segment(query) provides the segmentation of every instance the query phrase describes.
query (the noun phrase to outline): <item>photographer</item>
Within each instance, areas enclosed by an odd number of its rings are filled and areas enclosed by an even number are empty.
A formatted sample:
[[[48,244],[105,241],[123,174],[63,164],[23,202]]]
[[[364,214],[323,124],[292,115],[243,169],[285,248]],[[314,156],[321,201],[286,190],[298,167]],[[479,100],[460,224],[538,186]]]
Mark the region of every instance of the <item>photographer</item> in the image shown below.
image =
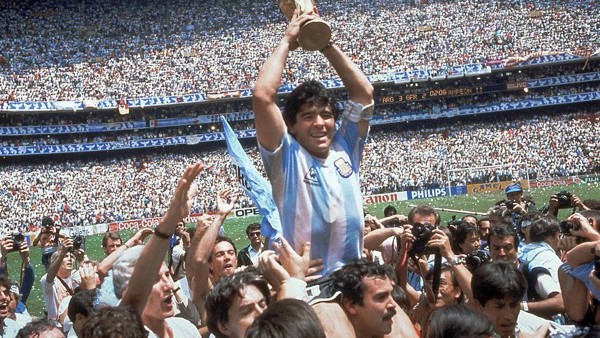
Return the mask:
[[[44,301],[49,318],[57,323],[60,315],[59,308],[62,302],[70,296],[74,294],[75,290],[82,281],[74,269],[74,262],[75,256],[73,252],[73,239],[67,238],[62,242],[62,246],[50,258],[51,263],[47,273],[40,280],[43,293]]]
[[[563,299],[559,282],[558,271],[562,263],[556,252],[558,248],[560,232],[559,222],[555,217],[542,215],[533,219],[529,228],[529,234],[531,242],[524,246],[520,252],[519,258],[523,261],[522,271],[526,278],[529,286],[527,292],[527,302],[522,303],[522,310],[529,312],[541,317],[549,319],[554,316],[562,314],[565,310]]]
[[[506,197],[507,201],[504,202],[505,206],[515,215],[523,215],[532,212],[537,212],[537,208],[533,200],[529,196],[523,199],[523,190],[521,184],[517,182],[507,186],[505,189]]]
[[[599,321],[595,319],[597,311],[595,304],[600,298],[600,290],[593,275],[595,268],[595,262],[598,260],[597,253],[600,253],[600,236],[595,227],[598,225],[598,218],[588,217],[583,216],[582,214],[587,214],[591,211],[583,211],[580,213],[576,213],[567,218],[567,222],[571,224],[571,234],[580,238],[585,238],[587,241],[578,245],[566,254],[566,263],[562,265],[559,271],[559,280],[563,296],[566,312],[571,320],[580,325],[596,325]],[[588,296],[591,292],[592,297]]]
[[[447,262],[440,267],[440,272],[438,290],[433,290],[433,281],[435,277],[435,268],[431,269],[424,274],[427,282],[421,293],[417,293],[410,287],[406,286],[406,266],[395,269],[399,274],[400,286],[405,288],[413,309],[410,313],[411,320],[420,325],[423,331],[426,331],[430,315],[435,310],[446,306],[464,302],[468,299],[472,299],[471,284],[471,273],[464,264],[464,259],[454,254],[451,247],[451,241],[447,234],[441,229],[435,228],[432,232],[431,236],[426,246],[430,250],[435,248],[439,249],[439,253]],[[408,246],[414,245],[414,236],[413,238],[413,243]]]
[[[9,308],[12,317],[27,318],[31,319],[27,311],[26,304],[34,283],[35,277],[33,268],[30,262],[29,248],[22,234],[15,234],[11,236],[3,238],[0,244],[1,257],[0,262],[0,276],[9,277],[7,263],[8,259],[8,255],[12,252],[18,251],[21,258],[20,281],[19,286],[13,284],[11,288],[12,298]]]
[[[557,216],[560,209],[576,208],[578,211],[589,210],[585,205],[580,198],[573,194],[564,190],[552,195],[551,195],[547,209],[545,214]]]
[[[39,233],[37,234],[32,243],[32,246],[37,246],[41,247],[42,251],[42,263],[47,273],[50,265],[50,259],[53,253],[57,251],[59,244],[59,240],[65,237],[60,234],[60,227],[55,225],[54,221],[50,216],[45,216],[42,220],[42,225]]]

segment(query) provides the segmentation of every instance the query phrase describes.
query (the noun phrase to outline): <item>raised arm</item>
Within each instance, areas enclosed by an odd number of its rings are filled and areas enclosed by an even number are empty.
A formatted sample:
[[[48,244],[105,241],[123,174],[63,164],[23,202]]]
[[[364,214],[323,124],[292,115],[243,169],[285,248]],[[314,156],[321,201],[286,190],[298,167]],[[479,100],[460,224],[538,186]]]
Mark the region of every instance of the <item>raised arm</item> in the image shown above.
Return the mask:
[[[364,247],[369,250],[374,250],[383,251],[381,246],[384,241],[388,238],[394,236],[399,236],[403,233],[404,229],[403,227],[394,227],[392,228],[383,228],[374,230],[367,234],[364,238]]]
[[[351,100],[364,106],[370,105],[373,101],[373,87],[358,66],[351,61],[349,57],[342,52],[337,46],[330,44],[321,51],[329,61],[340,77],[346,88]],[[370,116],[353,122],[358,122],[359,134],[363,139],[369,130]]]
[[[109,270],[111,270],[114,263],[121,255],[125,250],[134,246],[143,244],[144,239],[148,236],[152,234],[152,229],[148,228],[142,228],[135,233],[125,244],[120,246],[114,251],[100,262],[98,266],[98,274],[102,280],[107,275]]]
[[[62,246],[58,249],[59,251],[59,257],[51,263],[49,267],[47,272],[46,281],[48,284],[52,284],[59,271],[61,265],[63,260],[68,253],[72,251],[73,245],[73,240],[69,238],[62,242]]]
[[[427,245],[430,247],[436,247],[440,249],[440,253],[447,261],[450,265],[452,270],[454,273],[460,288],[465,296],[470,300],[474,299],[471,287],[471,283],[472,273],[461,263],[457,263],[457,257],[452,250],[449,238],[441,229],[435,229],[431,238]]]
[[[217,198],[217,210],[214,219],[208,228],[198,241],[195,235],[192,241],[191,261],[189,261],[188,267],[193,266],[193,275],[190,283],[192,291],[192,300],[200,313],[203,323],[205,323],[204,300],[205,296],[211,285],[209,278],[209,260],[220,228],[227,216],[233,208],[236,198],[234,197],[230,198],[232,191],[228,189],[219,191]]]
[[[260,70],[256,83],[253,90],[253,109],[255,117],[255,123],[258,142],[266,149],[273,152],[280,144],[285,132],[285,124],[282,116],[277,104],[277,91],[281,83],[281,76],[287,59],[290,52],[298,48],[297,37],[300,31],[300,27],[310,20],[315,18],[315,15],[307,14],[300,14],[296,11],[285,32],[283,37],[280,41],[275,49]]]
[[[120,304],[124,306],[131,305],[141,314],[143,312],[147,298],[150,293],[164,260],[165,255],[168,249],[170,236],[175,230],[178,223],[189,214],[188,197],[187,193],[192,182],[204,167],[200,163],[196,163],[188,166],[179,181],[167,212],[160,221],[155,230],[155,235],[151,236],[147,244],[144,248],[133,272],[126,292]]]

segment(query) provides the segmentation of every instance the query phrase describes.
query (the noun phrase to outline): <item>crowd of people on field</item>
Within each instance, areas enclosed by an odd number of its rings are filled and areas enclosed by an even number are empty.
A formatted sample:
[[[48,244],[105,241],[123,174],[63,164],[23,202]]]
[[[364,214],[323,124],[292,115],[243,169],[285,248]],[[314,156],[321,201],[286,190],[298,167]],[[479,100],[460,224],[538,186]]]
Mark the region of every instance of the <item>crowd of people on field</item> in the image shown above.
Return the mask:
[[[43,217],[42,225],[31,245],[42,247],[43,276],[35,276],[32,266],[40,257],[30,256],[28,243],[10,235],[0,238],[0,294],[2,335],[8,337],[34,337],[38,334],[51,332],[58,337],[170,337],[281,337],[342,337],[328,331],[333,325],[339,331],[345,324],[333,324],[325,318],[340,315],[328,307],[331,301],[312,297],[305,288],[320,277],[323,259],[311,259],[309,242],[298,252],[284,239],[270,247],[258,223],[248,223],[243,247],[237,248],[222,225],[237,200],[231,189],[221,189],[214,198],[215,216],[203,215],[196,225],[188,228],[180,220],[206,180],[193,180],[203,169],[199,163],[189,167],[178,181],[169,205],[156,229],[140,228],[129,239],[116,232],[107,232],[102,239],[103,258],[90,259],[85,252],[94,250],[79,239],[60,235],[52,217]],[[594,301],[599,297],[600,279],[594,251],[600,250],[600,201],[571,194],[565,202],[557,195],[549,196],[549,208],[540,211],[530,198],[525,198],[521,184],[515,183],[505,188],[506,198],[492,206],[486,216],[467,214],[446,225],[434,206],[421,204],[402,211],[389,204],[378,216],[365,214],[363,258],[351,261],[329,276],[343,311],[340,318],[347,323],[352,337],[362,337],[367,333],[378,338],[393,331],[396,337],[541,337],[563,338],[592,336],[597,332]],[[33,285],[41,285],[46,315],[30,314],[26,308]],[[20,264],[23,271],[19,284],[8,273],[8,264]],[[565,208],[572,209],[570,213],[559,212]]]
[[[277,33],[283,30],[286,21],[274,2],[220,1],[211,2],[193,1],[127,3],[96,1],[75,3],[64,1],[38,1],[27,6],[18,1],[4,1],[0,8],[0,22],[4,23],[0,40],[0,101],[112,99],[177,95],[192,93],[234,90],[253,87],[259,67],[275,44]],[[600,20],[597,2],[591,1],[512,1],[508,2],[471,0],[462,2],[434,1],[423,3],[411,1],[374,0],[370,1],[321,1],[317,4],[321,15],[333,28],[335,41],[359,66],[365,74],[381,74],[427,67],[431,68],[499,60],[539,53],[567,53],[587,56],[598,49],[598,27]],[[288,61],[289,71],[284,74],[283,83],[298,83],[305,79],[332,79],[336,74],[320,54],[299,51],[293,54]]]

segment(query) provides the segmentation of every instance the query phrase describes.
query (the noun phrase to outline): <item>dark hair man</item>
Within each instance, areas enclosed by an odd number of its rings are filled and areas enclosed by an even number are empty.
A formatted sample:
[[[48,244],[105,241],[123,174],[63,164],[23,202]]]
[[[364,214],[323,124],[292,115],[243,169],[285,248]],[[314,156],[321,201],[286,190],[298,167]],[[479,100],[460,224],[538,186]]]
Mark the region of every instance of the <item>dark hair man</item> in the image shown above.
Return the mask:
[[[40,246],[42,249],[42,263],[44,267],[46,272],[47,272],[51,263],[50,259],[53,253],[57,251],[58,246],[59,242],[59,238],[63,237],[60,233],[60,227],[56,226],[52,217],[46,216],[42,219],[40,231],[34,239],[31,246]]]
[[[61,248],[52,255],[50,259],[51,263],[49,268],[47,274],[43,275],[40,280],[46,309],[48,313],[48,318],[55,321],[59,320],[60,313],[58,312],[61,302],[67,297],[73,294],[78,282],[73,274],[75,257],[73,253],[73,239],[67,239],[63,241]]]
[[[103,236],[102,243],[102,247],[106,257],[109,255],[122,245],[122,239],[119,233],[113,231],[109,231]]]
[[[485,217],[477,221],[477,226],[479,230],[479,233],[481,241],[481,247],[482,249],[487,248],[488,242],[487,243],[487,238],[488,238],[491,225],[489,218]]]
[[[471,286],[473,294],[473,303],[476,309],[484,313],[487,317],[494,325],[497,334],[503,337],[511,337],[516,335],[517,331],[517,320],[520,310],[521,299],[527,288],[527,283],[524,276],[512,263],[499,260],[484,264],[474,271],[471,282]]]
[[[68,337],[82,337],[82,328],[90,314],[93,307],[94,298],[96,293],[95,290],[83,290],[73,295],[69,303],[67,311],[69,319],[72,323],[72,326],[68,334]]]
[[[81,329],[82,334],[78,336],[82,338],[109,337],[148,338],[148,333],[143,324],[140,316],[137,311],[130,306],[124,307],[104,307],[93,311],[90,315]]]
[[[31,322],[18,331],[15,338],[60,338],[65,337],[64,333],[55,325],[47,318],[43,317],[35,320]]]
[[[520,266],[517,254],[518,254],[519,238],[515,231],[513,229],[511,224],[498,224],[490,228],[488,239],[488,244],[491,260],[504,260],[513,263],[516,267]]]
[[[392,296],[395,279],[395,273],[389,265],[382,265],[362,259],[350,262],[332,275],[334,288],[341,293],[341,305],[354,330],[356,337],[382,337],[393,332],[393,336],[404,336],[409,337],[415,333],[411,328],[410,321],[402,310],[397,310],[397,304]]]
[[[479,249],[481,245],[479,235],[479,231],[476,225],[471,223],[466,222],[462,222],[457,228],[454,233],[454,252],[461,254],[469,254],[474,251]]]
[[[384,217],[387,217],[392,216],[397,214],[397,210],[394,206],[390,205],[389,205],[384,208]]]
[[[278,105],[277,93],[286,61],[290,53],[299,47],[297,40],[300,29],[305,23],[319,17],[312,7],[305,12],[296,11],[279,43],[260,70],[253,92],[253,105],[258,143],[265,169],[272,185],[273,197],[279,210],[283,235],[298,252],[306,242],[312,242],[311,255],[313,259],[322,258],[324,267],[322,274],[327,275],[350,260],[361,257],[364,221],[358,172],[365,140],[369,130],[369,122],[373,112],[373,87],[359,68],[336,46],[330,43],[321,50],[342,80],[350,98],[342,115],[341,127],[337,129],[335,124],[338,111],[334,98],[328,94],[325,87],[317,81],[310,81],[300,84],[288,97],[282,114]]]
[[[529,235],[531,242],[523,247],[521,257],[524,266],[522,270],[528,281],[529,288],[528,293],[527,302],[523,304],[523,309],[537,315],[548,319],[554,315],[564,313],[564,306],[558,276],[558,272],[559,268],[562,263],[556,252],[559,242],[559,222],[555,217],[542,215],[533,219],[530,226]]]
[[[10,314],[9,308],[9,304],[11,300],[11,290],[12,282],[6,277],[0,275],[0,337],[11,337],[15,336],[20,328],[19,324],[16,321],[9,318]]]
[[[293,299],[283,299],[271,305],[259,316],[255,320],[246,333],[246,338],[275,338],[279,337],[294,338],[326,338],[324,331],[320,322],[314,311],[307,303],[301,300]]]
[[[254,264],[258,261],[258,257],[264,249],[263,242],[260,231],[261,225],[255,222],[248,225],[246,229],[246,234],[250,242],[248,246],[240,250],[238,254],[237,259],[238,266],[249,266]]]
[[[365,249],[381,251],[383,259],[385,264],[395,263],[395,259],[398,255],[398,249],[400,245],[399,237],[404,231],[403,227],[392,227],[394,228],[377,229],[369,233],[364,240]],[[423,224],[427,223],[433,225],[439,225],[440,217],[433,207],[421,204],[414,207],[409,211],[408,218],[408,222],[411,226],[417,223]]]
[[[270,294],[268,283],[259,275],[254,271],[243,271],[233,275],[224,277],[219,280],[208,293],[205,302],[205,308],[207,316],[207,325],[210,331],[218,338],[228,337],[235,338],[243,338],[248,328],[253,322],[255,318],[265,310],[270,301]]]

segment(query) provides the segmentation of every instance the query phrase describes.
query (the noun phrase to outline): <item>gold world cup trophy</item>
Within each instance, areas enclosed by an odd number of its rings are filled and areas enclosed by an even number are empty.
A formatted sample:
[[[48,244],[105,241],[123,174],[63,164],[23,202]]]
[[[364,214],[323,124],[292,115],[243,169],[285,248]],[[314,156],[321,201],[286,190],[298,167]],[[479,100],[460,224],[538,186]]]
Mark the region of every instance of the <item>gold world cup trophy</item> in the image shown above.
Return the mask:
[[[297,40],[299,44],[304,50],[311,51],[315,51],[323,49],[331,41],[331,29],[328,23],[318,18],[305,23],[301,28]],[[289,22],[292,18],[296,9],[303,13],[307,12],[310,13],[314,12],[314,4],[313,0],[279,0],[279,7]]]

